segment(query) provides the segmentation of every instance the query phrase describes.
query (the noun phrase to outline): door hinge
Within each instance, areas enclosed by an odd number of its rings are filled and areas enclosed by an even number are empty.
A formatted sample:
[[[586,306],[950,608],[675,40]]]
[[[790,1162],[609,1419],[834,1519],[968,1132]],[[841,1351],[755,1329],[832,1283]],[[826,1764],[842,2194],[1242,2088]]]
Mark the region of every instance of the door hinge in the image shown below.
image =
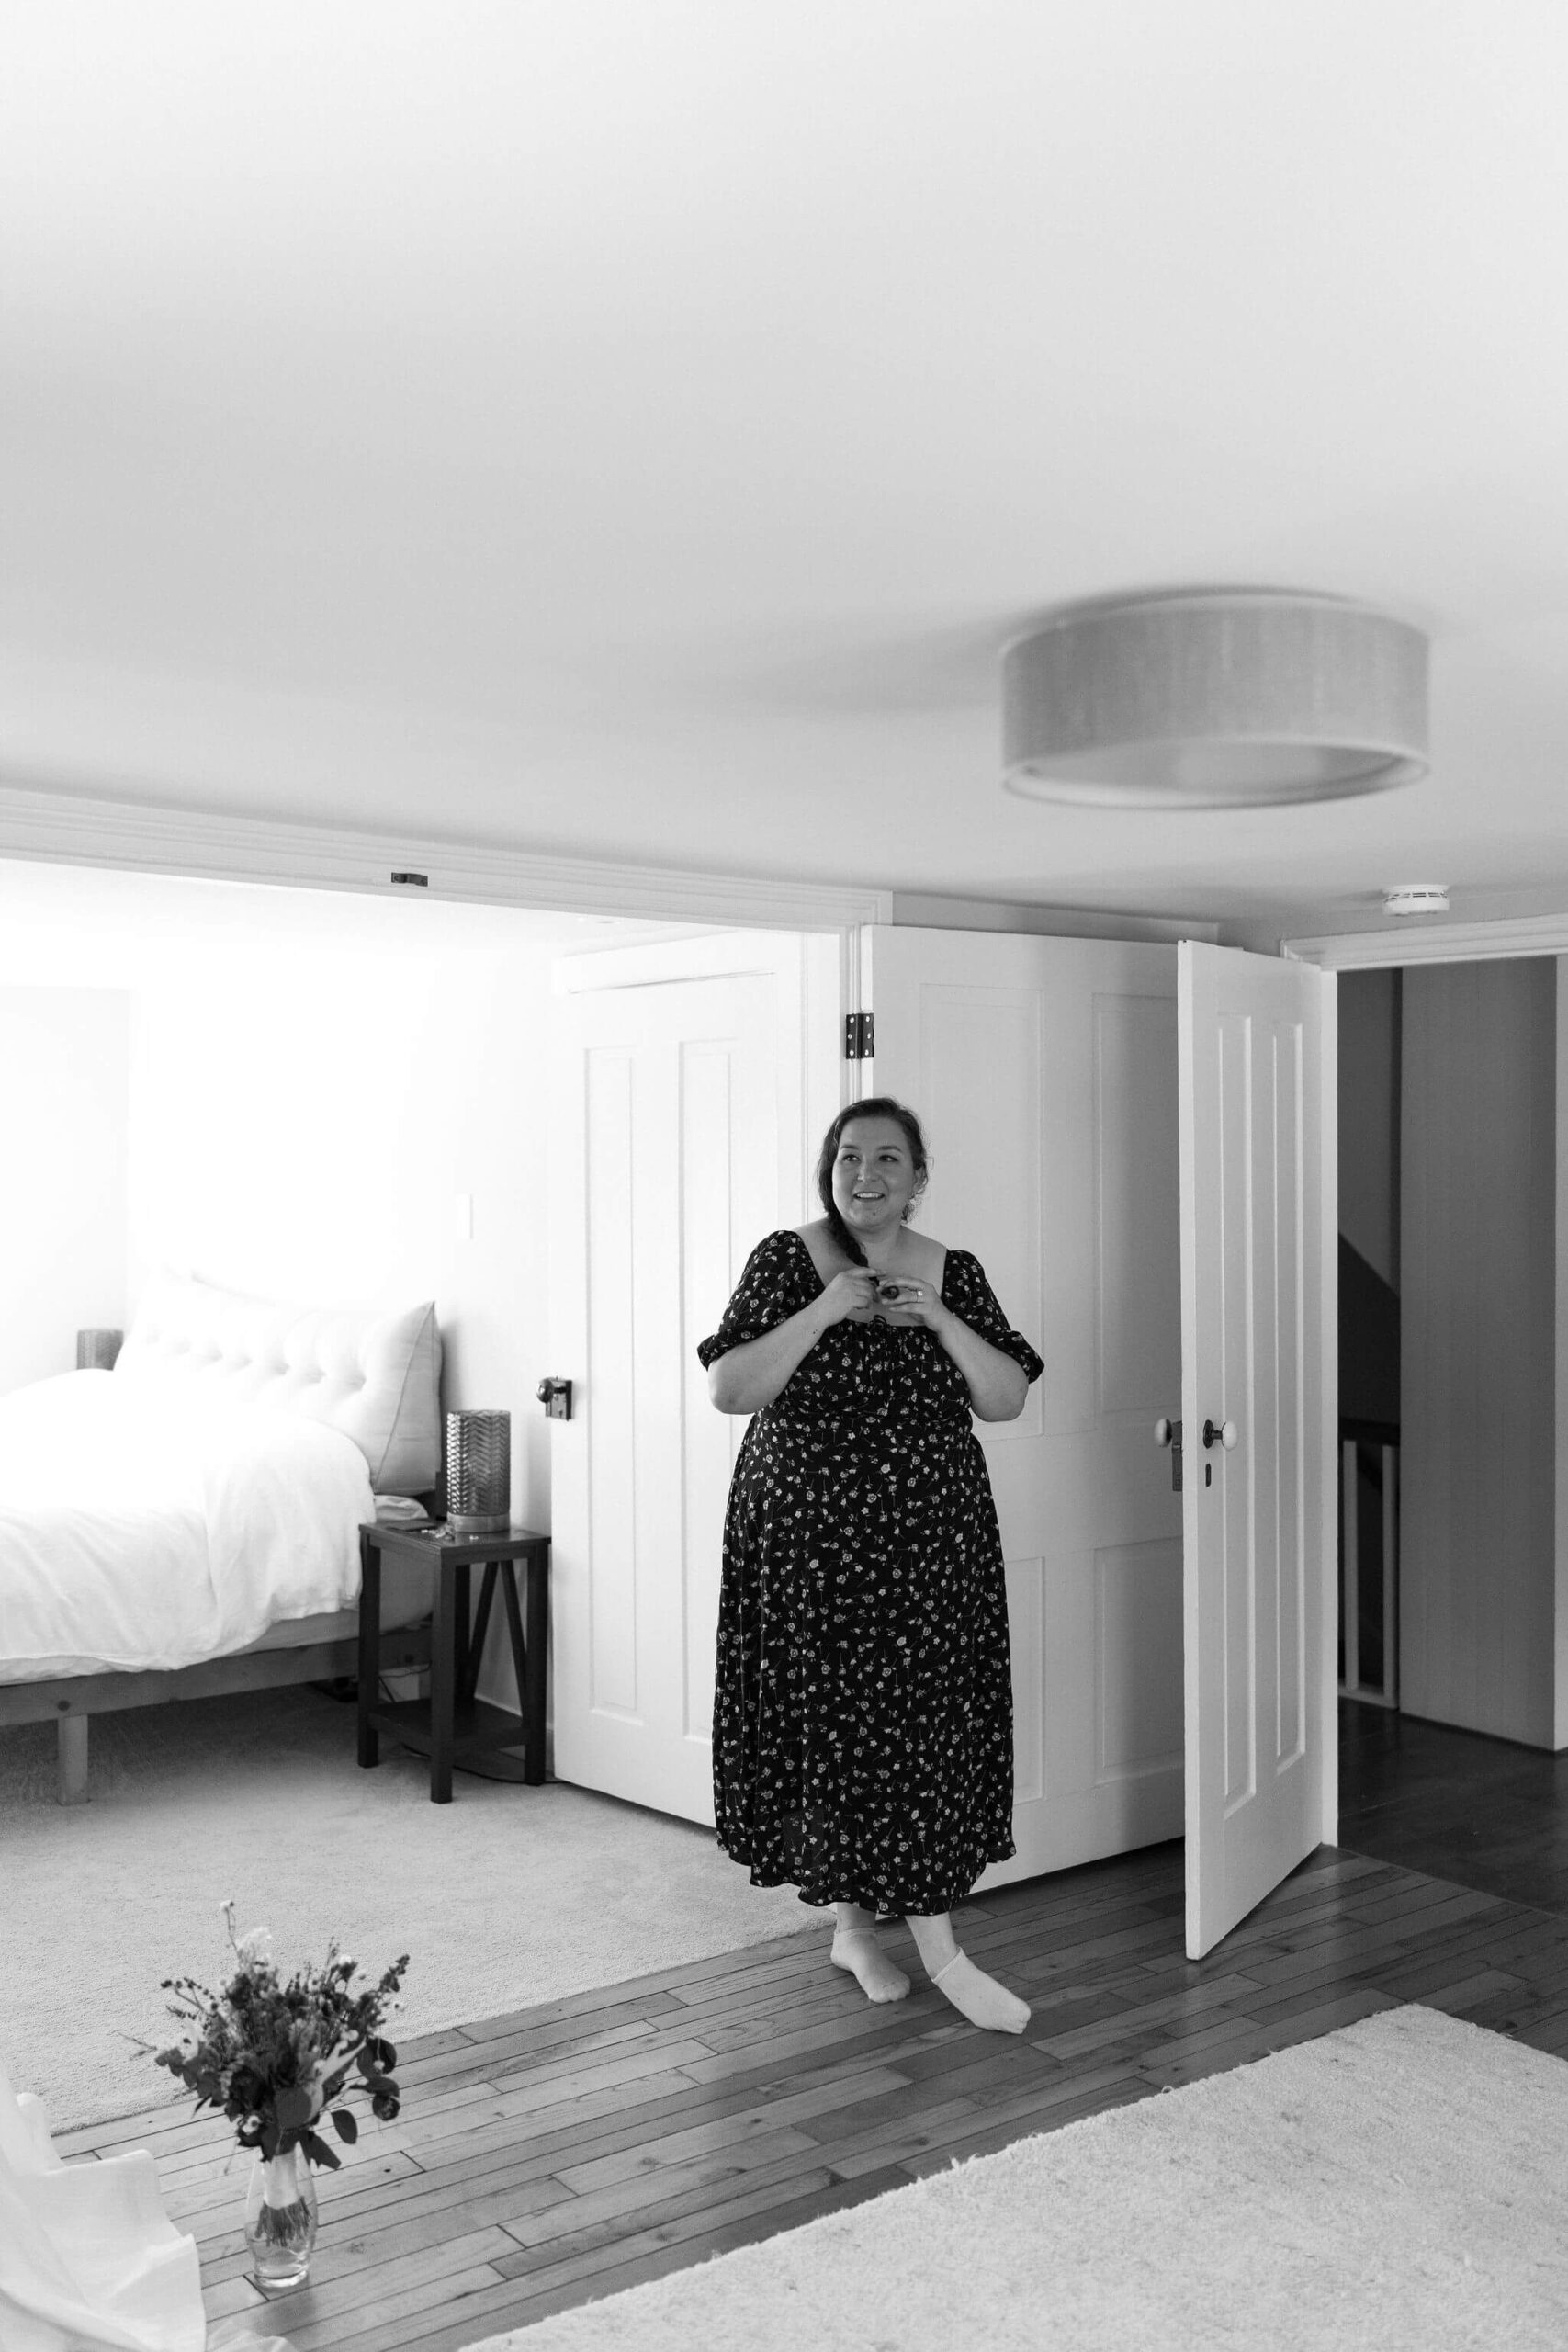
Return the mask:
[[[845,1033],[844,1059],[852,1061],[874,1057],[874,1015],[868,1012],[857,1012],[845,1015]]]

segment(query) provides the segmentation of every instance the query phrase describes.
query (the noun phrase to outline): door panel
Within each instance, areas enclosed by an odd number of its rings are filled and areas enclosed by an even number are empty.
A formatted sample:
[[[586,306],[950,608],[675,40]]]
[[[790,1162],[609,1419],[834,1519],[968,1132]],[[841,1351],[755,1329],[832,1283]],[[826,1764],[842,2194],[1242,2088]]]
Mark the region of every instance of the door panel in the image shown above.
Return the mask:
[[[1101,1782],[1180,1770],[1184,1752],[1181,1687],[1167,1663],[1180,1654],[1183,1561],[1179,1539],[1104,1548],[1096,1557],[1096,1665],[1100,1736],[1100,1778]]]
[[[552,1111],[551,1363],[576,1385],[576,1418],[553,1429],[552,1577],[555,1763],[558,1777],[701,1822],[713,1822],[710,1747],[714,1648],[725,1498],[743,1421],[714,1412],[694,1345],[716,1322],[750,1249],[799,1204],[781,1197],[781,1167],[797,1168],[799,1109],[781,1143],[777,976],[756,973],[572,993],[558,1008]]]
[[[1333,978],[1308,967],[1184,943],[1180,954],[1182,1268],[1188,1952],[1200,1958],[1337,1826],[1335,1420],[1336,1250],[1325,1242],[1336,1230]],[[1203,1443],[1204,1422],[1235,1425],[1235,1444]]]
[[[1007,1564],[1015,1702],[1015,1858],[981,1881],[996,1884],[1181,1833],[1180,1646],[1170,1635],[1179,1600],[1180,1510],[1151,1425],[1174,1410],[1180,1368],[1174,949],[1162,945],[876,927],[862,940],[877,1046],[862,1085],[909,1100],[925,1122],[934,1164],[919,1223],[941,1239],[977,1254],[1010,1319],[1037,1344],[1047,1366],[1016,1422],[976,1426],[987,1455]]]
[[[1179,1187],[1178,1125],[1173,1116],[1176,1011],[1174,997],[1100,995],[1095,1004],[1096,1199],[1096,1337],[1100,1412],[1158,1418],[1168,1409],[1179,1378],[1179,1252],[1172,1243],[1172,1204]],[[1164,1106],[1167,1116],[1152,1115],[1153,1105]]]
[[[637,1396],[632,1205],[636,1188],[636,1056],[631,1046],[617,1043],[586,1047],[583,1161],[589,1260],[594,1272],[589,1293],[587,1363],[592,1383],[592,1413],[585,1433],[590,1518],[600,1556],[590,1596],[587,1637],[589,1702],[593,1710],[636,1719],[638,1704],[637,1649]]]

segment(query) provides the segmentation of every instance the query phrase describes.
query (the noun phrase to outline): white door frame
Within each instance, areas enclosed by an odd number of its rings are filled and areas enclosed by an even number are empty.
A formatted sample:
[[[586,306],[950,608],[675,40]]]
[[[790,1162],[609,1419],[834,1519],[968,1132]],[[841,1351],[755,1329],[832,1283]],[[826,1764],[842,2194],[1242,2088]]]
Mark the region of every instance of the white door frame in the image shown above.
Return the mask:
[[[1417,918],[1417,929],[1386,928],[1364,932],[1281,940],[1280,955],[1336,970],[1378,968],[1568,954],[1568,912],[1455,924]]]
[[[852,941],[862,924],[891,921],[892,895],[885,890],[566,858],[423,839],[415,835],[288,824],[209,812],[184,812],[0,786],[0,857],[146,871],[172,876],[395,897],[468,901],[655,922],[840,933]],[[395,884],[395,873],[423,878]]]
[[[1541,956],[1558,958],[1559,1038],[1557,1066],[1559,1104],[1568,1091],[1568,1032],[1562,1021],[1568,989],[1568,911],[1453,924],[1442,919],[1414,919],[1415,928],[1396,927],[1280,941],[1281,955],[1337,971],[1393,969]],[[1555,1368],[1558,1396],[1568,1395],[1568,1250],[1562,1246],[1563,1222],[1560,1207],[1555,1274],[1557,1299]],[[1559,1561],[1568,1553],[1568,1448],[1559,1443],[1556,1468],[1556,1527]],[[1559,1201],[1562,1201],[1564,1178],[1559,1169]]]

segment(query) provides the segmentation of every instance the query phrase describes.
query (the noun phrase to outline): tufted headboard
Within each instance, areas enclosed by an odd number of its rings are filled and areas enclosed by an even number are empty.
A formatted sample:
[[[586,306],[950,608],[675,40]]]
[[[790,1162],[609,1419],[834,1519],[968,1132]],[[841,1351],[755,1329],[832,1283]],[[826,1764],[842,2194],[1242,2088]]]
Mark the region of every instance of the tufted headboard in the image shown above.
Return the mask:
[[[435,1486],[441,1454],[438,1390],[441,1351],[433,1301],[396,1313],[302,1307],[271,1303],[165,1272],[146,1285],[112,1376],[159,1384],[192,1383],[232,1396],[299,1412],[344,1431],[366,1453],[375,1491],[418,1494]]]

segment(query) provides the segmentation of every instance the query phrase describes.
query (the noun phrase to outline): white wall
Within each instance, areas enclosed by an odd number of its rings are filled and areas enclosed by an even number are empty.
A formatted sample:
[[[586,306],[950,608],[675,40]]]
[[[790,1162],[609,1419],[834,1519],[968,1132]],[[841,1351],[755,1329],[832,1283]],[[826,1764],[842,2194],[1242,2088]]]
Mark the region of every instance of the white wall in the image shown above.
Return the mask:
[[[124,989],[0,986],[0,1101],[4,1105],[4,1149],[0,1151],[0,1392],[74,1368],[76,1329],[85,1327],[123,1327],[126,1317],[126,1167],[130,997]]]
[[[1403,1316],[1402,1408],[1401,1702],[1407,1712],[1546,1747],[1557,1745],[1555,1690],[1557,1435],[1555,1401],[1557,967],[1551,958],[1411,968],[1404,976],[1401,1285]]]
[[[287,956],[202,958],[186,978],[152,978],[137,993],[131,1061],[130,1271],[133,1289],[160,1262],[280,1300],[399,1306],[434,1295],[446,1343],[445,1404],[512,1410],[513,1517],[548,1528],[548,1436],[533,1391],[545,1372],[544,1066],[549,956],[537,949],[409,956],[294,946]],[[458,1196],[472,1201],[472,1239],[458,1229]]]

